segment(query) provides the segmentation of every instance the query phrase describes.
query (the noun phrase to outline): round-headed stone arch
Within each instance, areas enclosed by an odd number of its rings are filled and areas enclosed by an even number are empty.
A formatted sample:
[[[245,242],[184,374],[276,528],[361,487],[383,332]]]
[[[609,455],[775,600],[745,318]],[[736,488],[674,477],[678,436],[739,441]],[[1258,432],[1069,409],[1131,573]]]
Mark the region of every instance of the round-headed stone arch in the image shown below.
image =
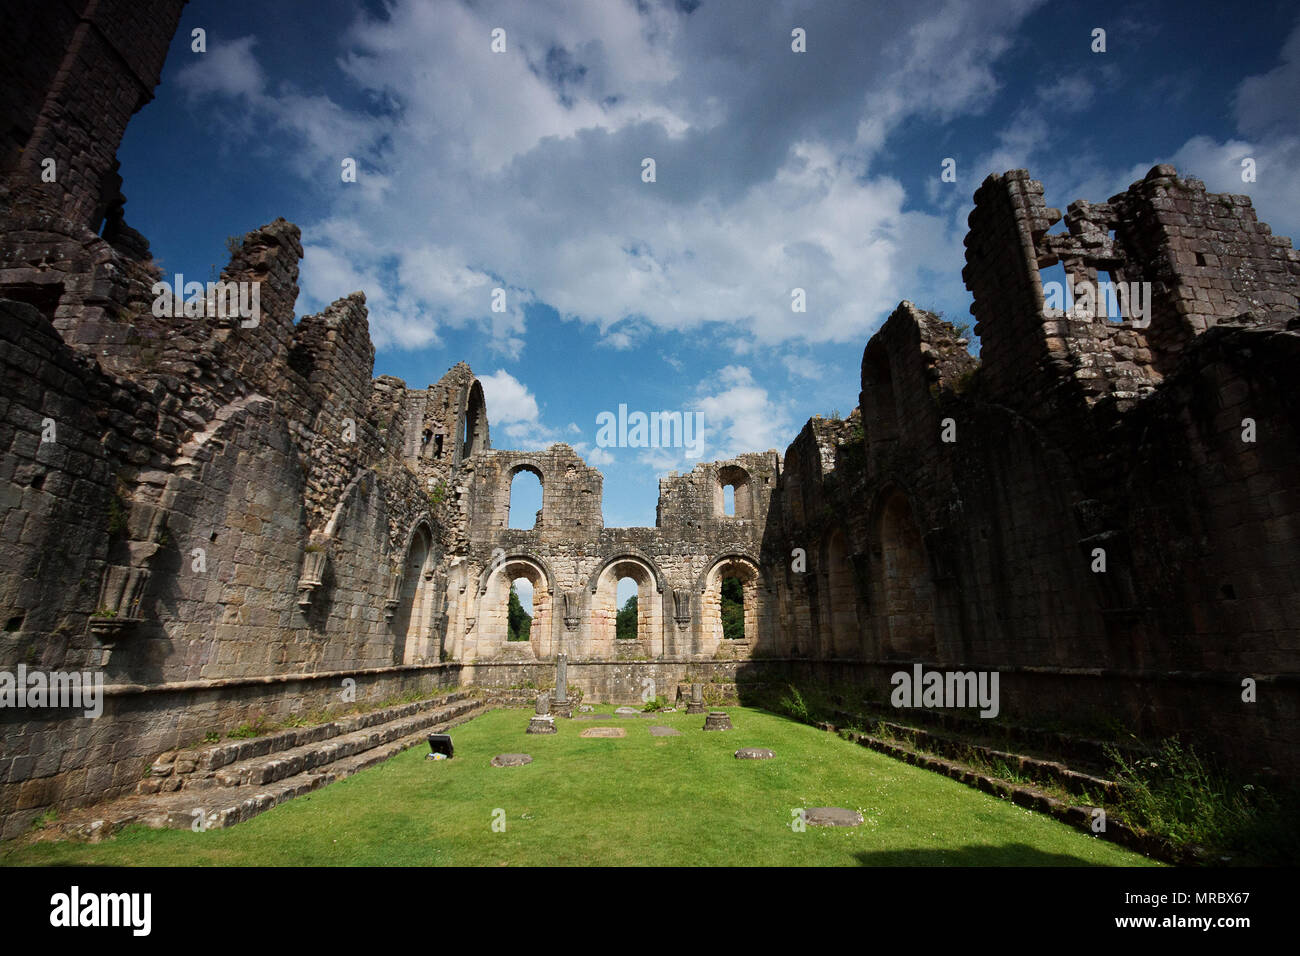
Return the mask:
[[[765,576],[757,560],[744,553],[728,553],[715,558],[697,581],[697,591],[700,595],[700,638],[697,654],[704,657],[731,656],[747,657],[753,650],[759,638],[759,626],[763,602],[762,596],[769,590]],[[740,581],[743,606],[744,638],[730,642],[724,638],[721,608],[722,602],[722,583],[725,578],[734,578]]]
[[[820,553],[822,576],[820,593],[824,595],[821,617],[826,637],[821,651],[824,655],[834,657],[859,657],[865,652],[861,644],[860,620],[857,589],[855,585],[844,529],[836,526],[825,535]]]
[[[541,659],[552,654],[552,610],[554,591],[554,577],[546,563],[535,556],[516,553],[488,568],[480,585],[473,651],[471,657],[475,659],[489,659],[500,656],[508,647],[508,614],[509,598],[512,582],[521,578],[528,580],[533,590],[533,614],[528,647],[535,658]]]
[[[877,495],[872,511],[870,541],[871,575],[870,616],[877,643],[876,653],[886,657],[934,659],[936,652],[935,591],[925,546],[910,498],[901,486],[891,483]]]
[[[538,530],[544,525],[545,511],[546,479],[544,471],[540,464],[531,460],[523,460],[515,463],[509,467],[504,476],[505,492],[505,507],[500,526],[520,530]],[[538,490],[538,507],[533,515],[516,514],[518,503],[516,499],[520,475],[529,475],[536,479]]]
[[[407,536],[397,574],[394,615],[392,621],[394,636],[393,660],[395,664],[409,664],[426,658],[429,653],[436,610],[434,579],[436,558],[433,535],[427,518],[421,517],[412,526]]]
[[[717,479],[714,491],[714,513],[718,516],[746,519],[753,517],[753,506],[751,490],[751,476],[747,470],[737,465],[725,465],[717,469]],[[731,510],[727,509],[727,488],[732,492]]]
[[[629,577],[636,583],[638,612],[636,648],[623,648],[627,651],[634,651],[640,656],[661,657],[664,653],[663,575],[653,560],[641,554],[625,552],[605,559],[589,581],[592,600],[587,653],[598,659],[614,659],[619,649],[616,640],[616,622],[618,610],[618,581]]]

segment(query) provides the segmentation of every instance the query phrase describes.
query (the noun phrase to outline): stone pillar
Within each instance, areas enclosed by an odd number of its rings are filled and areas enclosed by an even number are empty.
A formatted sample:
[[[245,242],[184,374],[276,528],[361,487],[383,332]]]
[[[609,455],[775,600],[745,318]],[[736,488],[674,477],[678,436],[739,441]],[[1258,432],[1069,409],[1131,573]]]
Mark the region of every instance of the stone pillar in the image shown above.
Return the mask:
[[[557,732],[554,723],[554,718],[550,713],[550,700],[548,694],[540,693],[537,698],[535,710],[535,714],[530,721],[525,733],[532,734],[551,734]]]
[[[558,716],[571,717],[572,711],[572,703],[568,700],[567,687],[567,655],[562,653],[557,656],[556,665],[556,685],[554,705],[554,713]]]
[[[687,707],[687,714],[700,714],[705,712],[702,688],[701,684],[696,683],[691,685],[691,697]]]

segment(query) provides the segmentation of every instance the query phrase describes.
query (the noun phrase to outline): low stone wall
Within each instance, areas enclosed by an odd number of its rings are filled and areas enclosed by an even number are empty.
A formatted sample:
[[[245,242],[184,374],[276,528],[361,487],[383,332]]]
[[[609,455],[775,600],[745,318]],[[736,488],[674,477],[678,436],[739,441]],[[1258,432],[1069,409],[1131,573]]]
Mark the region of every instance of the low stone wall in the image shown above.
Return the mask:
[[[270,723],[304,712],[341,711],[416,692],[427,692],[461,683],[461,666],[454,663],[267,677],[178,682],[152,687],[129,685],[105,685],[102,715],[94,719],[64,710],[0,709],[0,810],[0,840],[19,835],[48,810],[86,805],[133,792],[150,762],[160,754],[201,741],[208,732],[225,732],[263,716]],[[344,680],[355,680],[353,699],[346,699]]]
[[[999,715],[984,722],[1029,725],[1115,739],[1121,728],[1149,742],[1178,734],[1242,773],[1281,777],[1295,781],[1300,775],[1300,674],[1263,675],[1042,667],[993,667],[977,664],[925,663],[923,669],[947,671],[994,670],[999,673]],[[912,670],[912,662],[878,662],[792,659],[741,665],[735,673],[742,703],[758,703],[765,691],[791,684],[800,687],[830,685],[851,690],[858,697],[889,705],[894,672]],[[1248,676],[1257,680],[1255,703],[1243,702],[1241,681]],[[977,717],[978,707],[962,710],[962,716]],[[910,711],[900,707],[900,717]]]
[[[711,685],[730,685],[730,695],[723,694],[719,699],[729,696],[734,700],[738,666],[744,664],[750,682],[767,679],[767,662],[707,661],[672,659],[645,661],[592,661],[579,659],[568,662],[567,680],[570,687],[582,689],[584,702],[605,702],[622,705],[639,705],[649,697],[661,695],[673,703],[679,684],[700,683]],[[463,679],[469,684],[500,688],[518,687],[551,688],[555,683],[555,664],[551,662],[481,662],[463,665]],[[778,679],[780,673],[773,671],[770,679]]]

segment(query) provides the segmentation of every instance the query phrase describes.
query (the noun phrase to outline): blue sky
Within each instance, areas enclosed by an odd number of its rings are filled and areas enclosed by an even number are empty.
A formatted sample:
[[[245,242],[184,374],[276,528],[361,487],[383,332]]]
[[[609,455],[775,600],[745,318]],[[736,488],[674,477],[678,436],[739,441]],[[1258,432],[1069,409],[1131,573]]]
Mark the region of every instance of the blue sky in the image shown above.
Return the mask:
[[[606,526],[653,526],[659,476],[693,467],[682,449],[597,448],[597,414],[618,409],[703,411],[706,461],[749,450],[784,449],[809,417],[855,407],[862,347],[902,298],[969,323],[962,243],[973,191],[988,173],[1025,166],[1046,185],[1048,205],[1109,198],[1163,161],[1223,192],[1247,193],[1277,234],[1300,234],[1300,21],[1295,4],[1095,3],[622,2],[220,2],[191,0],[181,20],[155,100],[131,122],[120,153],[128,222],[146,235],[164,269],[203,280],[226,262],[225,241],[282,215],[303,228],[300,317],[358,289],[367,293],[376,369],[422,388],[464,359],[484,381],[494,447],[529,449],[565,440],[603,471]],[[790,289],[806,290],[807,313],[791,312]],[[1242,183],[1240,161],[1256,159],[1258,181]],[[939,179],[944,158],[956,159],[956,184]],[[506,289],[506,312],[491,311],[491,289]],[[807,53],[790,50],[793,28],[805,29]],[[341,161],[356,159],[357,182],[342,182]],[[1106,29],[1106,53],[1090,51],[1095,27]],[[492,29],[505,29],[506,53],[491,52]],[[656,159],[656,182],[642,182],[642,158]],[[193,29],[206,30],[206,53],[191,51]]]

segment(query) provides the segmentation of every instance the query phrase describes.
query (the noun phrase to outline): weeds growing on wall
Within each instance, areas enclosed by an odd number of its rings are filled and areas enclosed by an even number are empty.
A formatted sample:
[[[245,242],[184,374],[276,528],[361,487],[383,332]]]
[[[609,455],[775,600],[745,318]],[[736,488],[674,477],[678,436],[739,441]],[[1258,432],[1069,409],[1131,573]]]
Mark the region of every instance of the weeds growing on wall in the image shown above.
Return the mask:
[[[1108,745],[1106,749],[1115,779],[1125,785],[1119,809],[1134,825],[1168,838],[1177,848],[1196,846],[1242,850],[1262,862],[1293,865],[1300,856],[1300,830],[1295,823],[1300,806],[1295,794],[1275,795],[1261,785],[1232,778],[1174,737],[1161,742],[1157,756],[1150,759],[1133,758]]]

